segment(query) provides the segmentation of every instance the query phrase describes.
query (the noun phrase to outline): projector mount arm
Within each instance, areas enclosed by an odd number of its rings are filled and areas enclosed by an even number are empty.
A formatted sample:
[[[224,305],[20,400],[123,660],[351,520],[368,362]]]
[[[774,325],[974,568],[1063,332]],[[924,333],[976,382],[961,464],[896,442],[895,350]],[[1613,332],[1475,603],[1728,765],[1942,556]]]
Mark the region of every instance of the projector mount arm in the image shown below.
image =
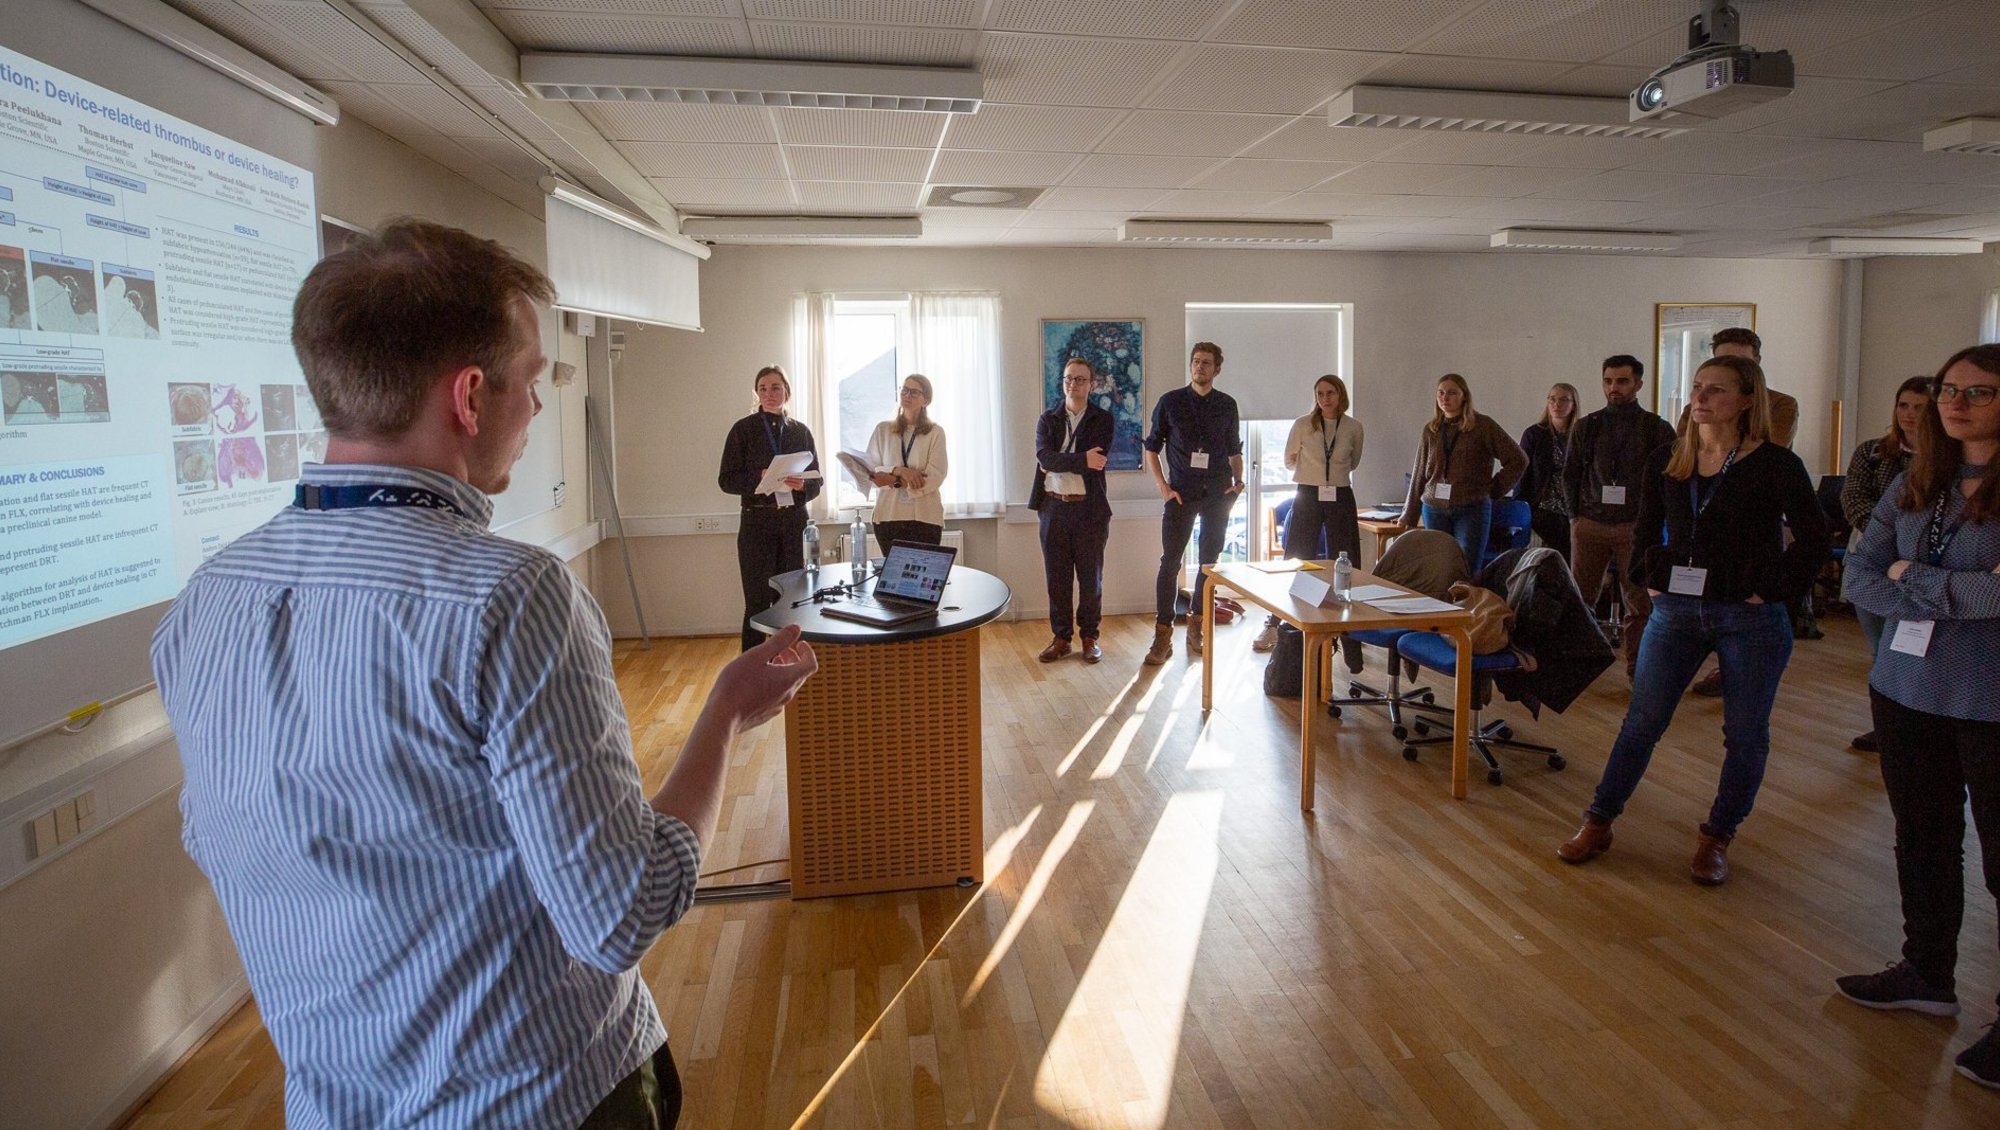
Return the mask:
[[[1690,19],[1688,27],[1688,50],[1691,53],[1710,46],[1734,46],[1741,42],[1739,16],[1731,0],[1702,0],[1700,12]]]

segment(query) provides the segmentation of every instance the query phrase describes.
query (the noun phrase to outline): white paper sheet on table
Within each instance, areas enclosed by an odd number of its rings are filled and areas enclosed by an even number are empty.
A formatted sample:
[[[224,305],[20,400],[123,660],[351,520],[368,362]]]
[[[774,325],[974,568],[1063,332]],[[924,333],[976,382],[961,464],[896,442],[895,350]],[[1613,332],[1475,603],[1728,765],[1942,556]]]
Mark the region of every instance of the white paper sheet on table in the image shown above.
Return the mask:
[[[1371,607],[1395,614],[1419,614],[1458,611],[1457,605],[1420,595],[1369,601]]]
[[[1348,599],[1358,602],[1371,602],[1380,600],[1400,598],[1407,595],[1404,590],[1385,585],[1369,584],[1352,587]]]

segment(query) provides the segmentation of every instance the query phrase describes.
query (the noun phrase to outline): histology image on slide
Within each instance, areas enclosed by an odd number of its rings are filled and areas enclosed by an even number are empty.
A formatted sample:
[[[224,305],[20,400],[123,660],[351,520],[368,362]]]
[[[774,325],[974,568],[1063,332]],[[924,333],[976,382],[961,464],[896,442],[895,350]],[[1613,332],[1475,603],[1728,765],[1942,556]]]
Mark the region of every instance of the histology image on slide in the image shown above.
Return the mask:
[[[171,424],[175,435],[207,434],[211,427],[211,406],[210,387],[207,383],[176,383],[168,384],[168,395]]]
[[[269,431],[289,431],[298,427],[294,407],[294,393],[292,385],[260,385],[264,430]]]
[[[311,392],[308,386],[301,384],[293,386],[297,425],[300,429],[308,431],[321,428],[322,420]]]
[[[322,430],[301,434],[299,438],[299,457],[302,464],[313,463],[324,463],[326,455],[328,442],[328,433]]]
[[[298,479],[299,468],[298,436],[294,434],[275,434],[266,436],[266,472],[268,481],[275,483]]]
[[[221,441],[216,450],[216,473],[218,481],[225,487],[252,486],[264,481],[266,468],[262,449],[257,437],[235,436]]]
[[[229,435],[245,432],[258,423],[258,407],[251,402],[240,386],[232,384],[217,384],[212,386],[211,418],[217,431]]]
[[[29,301],[29,279],[25,254],[20,247],[0,245],[0,329],[31,329]]]
[[[30,255],[32,300],[37,328],[45,332],[97,335],[99,331],[97,312],[98,302],[92,261],[33,251]]]
[[[214,489],[216,481],[216,463],[214,442],[210,440],[179,440],[173,444],[173,453],[177,488],[183,493]]]
[[[111,419],[110,406],[106,388],[107,378],[101,374],[79,375],[64,374],[58,377],[58,395],[62,418],[64,423],[89,422],[105,422]]]
[[[102,268],[105,332],[113,336],[141,339],[156,339],[160,336],[155,283],[153,272],[106,263]]]
[[[6,371],[0,373],[0,420],[7,424],[35,424],[60,422],[62,413],[60,393],[56,374]]]

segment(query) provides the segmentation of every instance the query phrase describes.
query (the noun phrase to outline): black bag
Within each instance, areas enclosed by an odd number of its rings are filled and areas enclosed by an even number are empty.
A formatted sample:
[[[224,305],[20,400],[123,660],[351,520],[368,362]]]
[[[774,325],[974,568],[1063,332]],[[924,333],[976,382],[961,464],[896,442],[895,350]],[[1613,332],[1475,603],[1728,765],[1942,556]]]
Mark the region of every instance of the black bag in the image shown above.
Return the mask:
[[[1274,697],[1299,697],[1302,692],[1303,668],[1303,632],[1288,624],[1279,624],[1277,639],[1265,671],[1263,680],[1264,694]]]

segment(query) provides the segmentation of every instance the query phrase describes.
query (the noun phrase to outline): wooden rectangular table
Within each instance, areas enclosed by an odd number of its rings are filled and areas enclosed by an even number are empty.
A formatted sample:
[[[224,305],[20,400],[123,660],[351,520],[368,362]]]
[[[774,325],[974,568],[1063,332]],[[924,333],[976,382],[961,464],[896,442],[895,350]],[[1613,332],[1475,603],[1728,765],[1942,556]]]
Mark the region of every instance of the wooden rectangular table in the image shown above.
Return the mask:
[[[1447,612],[1400,615],[1357,603],[1316,606],[1293,599],[1289,591],[1297,572],[1269,573],[1242,562],[1206,567],[1201,610],[1204,640],[1214,641],[1214,602],[1218,586],[1229,590],[1304,633],[1304,670],[1301,686],[1301,809],[1310,813],[1314,802],[1314,732],[1316,719],[1330,693],[1329,656],[1333,639],[1350,631],[1392,629],[1437,632],[1452,638],[1456,646],[1455,697],[1452,730],[1451,792],[1456,799],[1467,796],[1469,730],[1472,713],[1472,653],[1468,638],[1469,613],[1459,607]],[[1203,713],[1212,709],[1215,649],[1211,642],[1203,664]],[[1352,576],[1352,585],[1378,584],[1409,591],[1356,568]],[[1331,564],[1321,561],[1323,579],[1332,580]]]

